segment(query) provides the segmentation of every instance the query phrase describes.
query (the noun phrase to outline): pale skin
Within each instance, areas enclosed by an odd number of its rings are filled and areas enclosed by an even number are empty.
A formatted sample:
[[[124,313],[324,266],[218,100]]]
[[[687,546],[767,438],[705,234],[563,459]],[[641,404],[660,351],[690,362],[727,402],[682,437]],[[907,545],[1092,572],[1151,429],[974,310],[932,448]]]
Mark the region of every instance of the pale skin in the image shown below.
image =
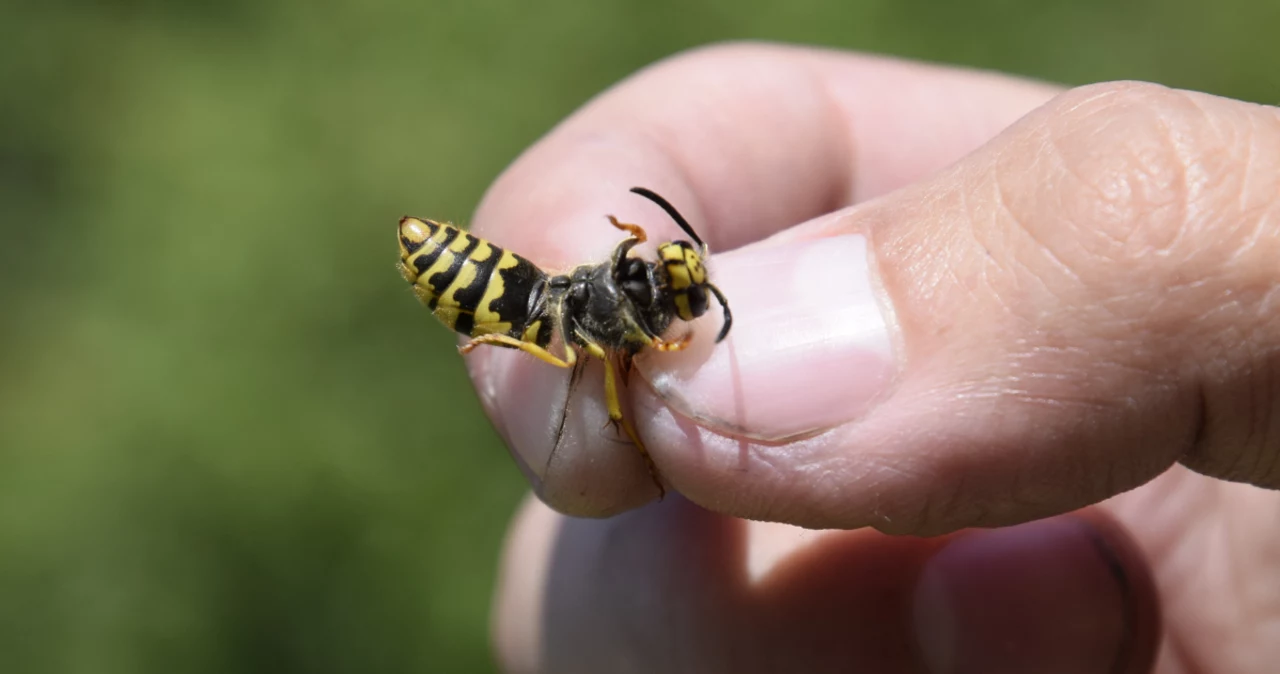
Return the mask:
[[[887,313],[897,368],[883,395],[851,415],[812,386],[780,394],[752,373],[762,350],[747,348],[752,318],[780,308],[753,304],[750,284],[720,285],[734,306],[735,332],[718,347],[734,358],[727,380],[706,376],[686,359],[708,358],[719,323],[714,310],[698,322],[688,350],[639,358],[623,403],[672,492],[661,502],[635,450],[605,430],[600,371],[587,371],[554,463],[547,428],[564,392],[565,372],[512,350],[481,348],[466,356],[482,400],[522,466],[536,490],[512,525],[495,605],[494,632],[498,659],[507,671],[852,671],[1270,672],[1280,660],[1280,366],[1274,355],[1280,336],[1280,109],[1140,83],[1109,83],[1069,90],[1015,78],[835,52],[736,44],[681,55],[635,75],[594,100],[526,152],[491,188],[475,218],[475,231],[548,267],[568,267],[608,251],[618,238],[605,213],[645,227],[651,241],[673,238],[679,230],[625,191],[643,184],[677,204],[714,251],[708,271],[717,283],[750,254],[785,267],[797,245],[864,238],[877,300]],[[660,385],[669,368],[688,368],[680,390]],[[813,414],[813,432],[794,433],[797,414]]]

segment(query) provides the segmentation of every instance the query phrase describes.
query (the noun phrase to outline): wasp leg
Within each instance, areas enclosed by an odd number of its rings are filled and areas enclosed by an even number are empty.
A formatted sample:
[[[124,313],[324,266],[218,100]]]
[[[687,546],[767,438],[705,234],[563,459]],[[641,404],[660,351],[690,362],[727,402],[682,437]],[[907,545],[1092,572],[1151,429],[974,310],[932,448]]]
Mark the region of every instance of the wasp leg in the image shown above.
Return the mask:
[[[560,418],[554,438],[552,448],[547,457],[541,476],[545,480],[550,474],[552,464],[562,440],[573,395],[589,360],[583,359],[576,362],[573,366],[561,409]]]
[[[690,344],[693,336],[693,331],[691,329],[675,341],[668,341],[658,337],[654,337],[649,345],[656,350],[670,352],[683,350]]]
[[[637,245],[646,241],[647,237],[644,229],[638,225],[619,222],[613,215],[607,215],[608,220],[617,228],[627,232],[631,235],[619,243],[616,247],[611,259],[611,264],[613,269],[617,270],[631,249]]]
[[[613,226],[621,230],[628,232],[634,240],[634,244],[644,243],[647,239],[647,235],[644,229],[640,225],[619,222],[615,216],[609,215],[607,217]]]
[[[615,364],[602,347],[593,343],[588,343],[585,348],[589,354],[602,360],[605,366],[605,387],[606,403],[611,424],[620,424],[622,428],[635,445],[645,462],[654,483],[658,488],[660,500],[665,494],[665,488],[662,484],[655,464],[631,423],[623,414],[616,384]]]
[[[478,346],[486,344],[521,350],[557,367],[568,368],[572,367],[576,360],[576,354],[572,348],[566,348],[566,358],[562,359],[536,344],[519,340],[504,334],[486,334],[475,338],[459,348],[459,352],[464,355],[473,350]]]

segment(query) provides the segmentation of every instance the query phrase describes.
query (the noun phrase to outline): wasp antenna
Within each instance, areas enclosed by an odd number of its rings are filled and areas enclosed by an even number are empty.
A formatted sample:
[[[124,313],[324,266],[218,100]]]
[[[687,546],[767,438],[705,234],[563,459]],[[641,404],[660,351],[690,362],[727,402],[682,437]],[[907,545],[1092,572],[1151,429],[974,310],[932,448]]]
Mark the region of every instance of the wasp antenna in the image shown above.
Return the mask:
[[[681,214],[665,198],[646,188],[642,187],[634,187],[629,190],[634,193],[642,196],[652,201],[661,207],[691,238],[696,243],[705,250],[707,246]]]
[[[721,342],[728,334],[732,325],[732,315],[727,300],[722,292],[715,285],[707,283],[707,287],[714,295],[721,306],[723,311],[723,324],[721,329],[716,338],[715,343]]]

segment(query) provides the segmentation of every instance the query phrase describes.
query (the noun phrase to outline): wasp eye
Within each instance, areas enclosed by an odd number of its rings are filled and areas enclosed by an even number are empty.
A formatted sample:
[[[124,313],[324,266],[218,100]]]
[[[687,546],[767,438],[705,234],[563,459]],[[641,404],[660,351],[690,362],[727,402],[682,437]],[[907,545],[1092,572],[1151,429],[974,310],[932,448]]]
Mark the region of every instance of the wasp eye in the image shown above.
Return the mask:
[[[689,288],[688,295],[690,310],[693,316],[700,316],[707,311],[709,302],[708,294],[705,286],[697,285]]]

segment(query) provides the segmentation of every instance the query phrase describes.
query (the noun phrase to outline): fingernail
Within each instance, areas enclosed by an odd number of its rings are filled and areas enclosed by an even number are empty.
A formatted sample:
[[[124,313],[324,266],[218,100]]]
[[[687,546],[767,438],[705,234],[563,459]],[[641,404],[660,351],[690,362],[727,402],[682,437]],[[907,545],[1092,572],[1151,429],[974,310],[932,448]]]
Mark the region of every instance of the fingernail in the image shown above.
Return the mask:
[[[821,431],[864,415],[891,383],[894,368],[887,322],[873,287],[865,237],[860,233],[770,246],[759,246],[715,256],[710,265],[711,280],[724,292],[732,308],[733,324],[729,337],[719,345],[712,342],[722,319],[715,306],[694,324],[699,338],[684,352],[653,354],[640,363],[641,373],[670,407],[709,428],[764,441],[780,441]]]
[[[923,569],[914,600],[914,627],[924,670],[934,674],[1027,672],[1082,673],[1127,672],[1136,612],[1126,568],[1110,550],[1101,533],[1085,520],[1072,516],[1064,516],[1004,529],[980,531],[961,536],[929,560]]]

